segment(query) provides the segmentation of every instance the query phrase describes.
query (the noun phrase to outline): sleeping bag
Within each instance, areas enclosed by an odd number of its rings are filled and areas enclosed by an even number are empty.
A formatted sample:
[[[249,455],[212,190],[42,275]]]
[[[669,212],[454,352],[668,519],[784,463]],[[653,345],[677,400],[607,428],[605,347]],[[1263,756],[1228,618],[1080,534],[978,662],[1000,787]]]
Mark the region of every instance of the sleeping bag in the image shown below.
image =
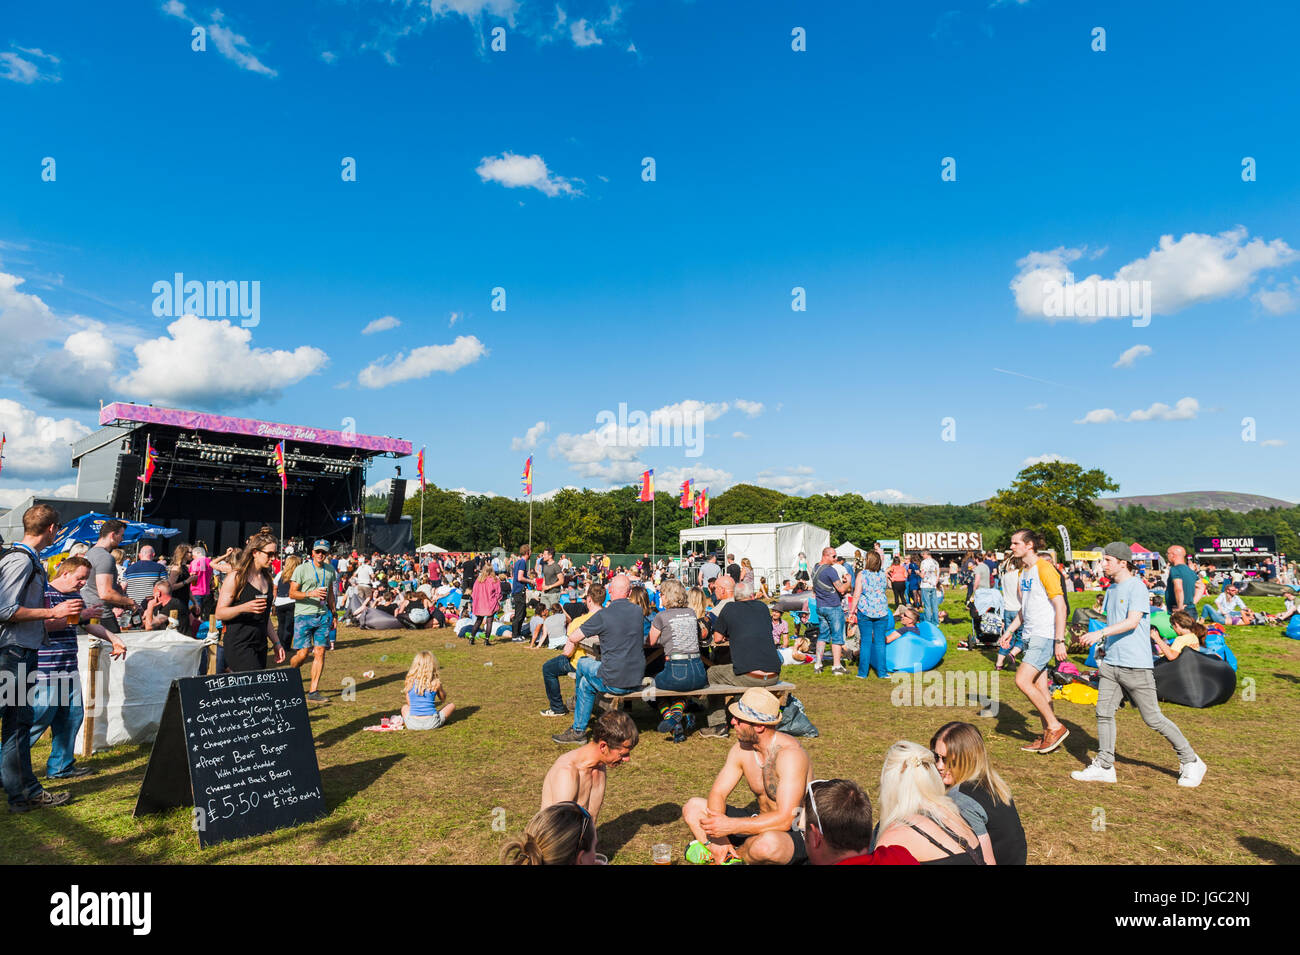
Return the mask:
[[[1236,674],[1226,661],[1207,653],[1185,650],[1175,661],[1158,660],[1153,667],[1158,700],[1196,708],[1204,708],[1221,704],[1231,698],[1236,688]]]

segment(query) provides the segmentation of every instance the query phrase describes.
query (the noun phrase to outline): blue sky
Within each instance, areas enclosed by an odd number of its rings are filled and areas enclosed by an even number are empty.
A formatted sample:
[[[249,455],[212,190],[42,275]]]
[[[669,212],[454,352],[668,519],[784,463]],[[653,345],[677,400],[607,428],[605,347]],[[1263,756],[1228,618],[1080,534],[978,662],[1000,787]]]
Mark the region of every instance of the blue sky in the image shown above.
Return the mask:
[[[0,425],[8,432],[0,504],[74,482],[66,445],[95,424],[98,400],[132,400],[335,428],[399,436],[429,447],[429,478],[442,486],[516,495],[523,458],[535,454],[536,490],[629,483],[653,466],[662,490],[691,475],[717,492],[743,480],[797,493],[853,490],[886,501],[971,502],[1006,484],[1027,460],[1051,454],[1107,470],[1128,494],[1221,488],[1295,499],[1296,435],[1286,412],[1300,301],[1292,50],[1300,15],[1292,4],[981,2],[822,4],[480,0],[173,3],[44,3],[8,11],[0,36],[0,104],[8,121],[0,163],[0,332],[8,345],[0,391]],[[1151,282],[1152,318],[1046,319],[1041,289],[1066,275]],[[152,285],[179,272],[192,280],[260,282],[259,324],[154,315]],[[596,417],[621,405],[648,413],[677,408],[700,416],[703,450],[611,444]],[[343,158],[356,159],[356,181],[342,181]],[[943,158],[955,159],[956,181],[941,181]],[[791,310],[793,288],[805,289],[806,311]],[[194,28],[205,30],[206,51],[191,50]],[[505,52],[491,49],[494,28],[505,29]],[[643,181],[643,158],[655,158],[655,181]],[[1243,181],[1243,157],[1255,159],[1255,181]],[[505,311],[492,310],[493,288],[505,289]],[[401,324],[363,334],[386,316]]]

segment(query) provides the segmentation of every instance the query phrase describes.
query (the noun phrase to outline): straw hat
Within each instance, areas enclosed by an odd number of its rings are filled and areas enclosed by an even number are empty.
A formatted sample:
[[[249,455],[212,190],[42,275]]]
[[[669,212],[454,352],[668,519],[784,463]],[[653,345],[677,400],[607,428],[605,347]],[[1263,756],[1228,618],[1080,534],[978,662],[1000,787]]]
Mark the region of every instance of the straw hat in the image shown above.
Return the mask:
[[[777,698],[766,689],[756,687],[747,690],[738,701],[731,704],[728,709],[733,716],[745,722],[762,725],[773,726],[781,721],[781,709]]]

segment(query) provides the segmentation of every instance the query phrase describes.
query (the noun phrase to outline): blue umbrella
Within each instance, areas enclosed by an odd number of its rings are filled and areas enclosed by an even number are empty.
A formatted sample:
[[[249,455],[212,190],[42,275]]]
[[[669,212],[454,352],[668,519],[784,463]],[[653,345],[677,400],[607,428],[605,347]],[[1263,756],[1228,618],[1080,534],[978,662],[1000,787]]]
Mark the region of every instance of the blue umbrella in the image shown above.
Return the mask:
[[[92,511],[75,519],[64,526],[51,546],[40,552],[43,559],[67,552],[74,543],[85,543],[93,545],[99,538],[102,525],[113,518]],[[128,522],[123,544],[131,544],[143,538],[170,538],[180,534],[180,529],[139,522]]]

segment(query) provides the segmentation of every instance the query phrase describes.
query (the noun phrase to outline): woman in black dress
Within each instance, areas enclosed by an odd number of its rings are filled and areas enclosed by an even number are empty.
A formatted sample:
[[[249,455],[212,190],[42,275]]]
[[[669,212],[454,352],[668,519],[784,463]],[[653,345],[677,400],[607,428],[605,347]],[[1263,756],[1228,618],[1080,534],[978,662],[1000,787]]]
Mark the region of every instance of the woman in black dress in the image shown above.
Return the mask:
[[[232,573],[227,576],[220,589],[216,615],[225,624],[223,639],[225,662],[233,673],[267,668],[267,639],[275,646],[275,663],[284,663],[285,651],[270,617],[274,588],[271,563],[278,550],[277,540],[271,535],[259,533],[249,539],[247,547],[237,559]]]

